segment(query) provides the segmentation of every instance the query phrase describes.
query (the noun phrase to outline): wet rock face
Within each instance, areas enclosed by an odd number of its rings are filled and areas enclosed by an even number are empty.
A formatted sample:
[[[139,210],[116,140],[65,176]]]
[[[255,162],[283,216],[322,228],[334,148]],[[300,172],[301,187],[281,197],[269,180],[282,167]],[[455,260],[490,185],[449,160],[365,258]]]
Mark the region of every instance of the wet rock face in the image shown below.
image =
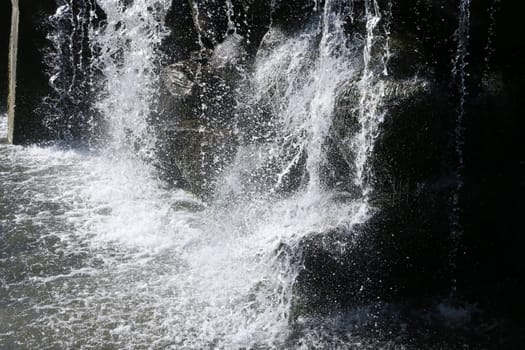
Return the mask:
[[[524,243],[519,227],[518,199],[524,196],[524,142],[516,130],[523,130],[523,100],[518,101],[517,89],[525,80],[523,65],[517,63],[505,38],[523,32],[523,28],[503,18],[511,18],[512,5],[505,5],[492,17],[503,22],[492,39],[487,39],[491,1],[472,5],[466,89],[463,148],[465,163],[461,180],[457,178],[458,163],[455,137],[459,108],[459,87],[453,73],[453,58],[458,44],[454,36],[458,26],[458,3],[450,1],[394,2],[390,41],[393,55],[388,64],[387,91],[382,104],[386,114],[372,159],[374,192],[372,202],[378,211],[362,230],[366,238],[364,242],[351,242],[352,233],[334,232],[314,234],[303,242],[300,249],[304,262],[304,269],[298,277],[297,292],[301,295],[297,308],[339,308],[373,301],[379,298],[384,301],[441,296],[447,296],[451,289],[451,280],[456,279],[458,294],[462,297],[510,312],[506,297],[516,300],[517,293],[524,292],[523,262],[518,262],[519,253],[517,247]],[[346,141],[358,127],[355,112],[351,107],[359,98],[356,82],[350,82],[341,91],[328,145],[330,152],[331,183],[337,188],[352,193],[351,175],[353,154]],[[451,241],[452,197],[459,181],[464,181],[460,196],[462,235],[458,244]],[[346,254],[336,255],[334,246],[349,246]],[[458,257],[450,258],[453,249],[459,249]],[[525,310],[523,303],[517,303],[516,309]],[[348,32],[359,28],[358,22]],[[487,48],[489,41],[494,47]]]
[[[523,119],[519,117],[524,105],[513,98],[516,85],[524,82],[523,65],[516,63],[505,38],[516,36],[524,30],[513,18],[513,5],[490,1],[480,1],[471,3],[468,50],[465,109],[462,144],[465,162],[462,178],[464,185],[460,193],[461,221],[463,227],[456,273],[459,290],[488,302],[489,294],[504,305],[504,300],[497,293],[512,295],[523,288],[503,280],[512,280],[524,266],[513,259],[519,254],[514,247],[523,243],[518,232],[516,198],[524,193],[523,183],[516,179],[524,173],[522,164],[524,143],[514,130],[523,129]],[[451,192],[457,185],[455,174],[458,164],[454,136],[459,106],[459,85],[453,74],[452,60],[458,46],[454,35],[458,26],[458,1],[433,1],[425,3],[395,2],[393,8],[392,37],[416,39],[399,41],[402,45],[391,64],[393,76],[413,74],[428,82],[428,95],[390,107],[374,159],[378,193],[395,193],[395,182],[406,185],[403,197],[408,206],[386,206],[379,215],[390,220],[400,213],[413,212],[402,232],[402,241],[408,242],[396,249],[410,256],[419,255],[418,264],[441,275],[451,274],[445,263],[435,264],[436,260],[417,252],[426,252],[431,257],[436,250],[441,250],[444,261],[450,260],[445,254],[453,247],[447,237],[451,232],[446,223],[450,222]],[[410,58],[409,48],[417,48],[418,54]],[[436,244],[426,245],[421,236]],[[492,290],[484,296],[479,290]],[[494,240],[494,235],[505,238]]]
[[[166,21],[171,30],[171,34],[162,45],[163,57],[161,76],[164,88],[160,95],[159,110],[161,143],[160,152],[164,163],[161,167],[170,175],[170,168],[177,169],[178,180],[199,196],[208,198],[213,195],[219,176],[234,156],[234,146],[238,140],[232,133],[237,122],[236,113],[235,90],[247,68],[247,63],[250,59],[250,51],[253,53],[264,33],[259,22],[266,15],[254,16],[253,12],[259,8],[260,4],[247,1],[231,1],[230,12],[225,1],[203,1],[174,1]]]
[[[298,278],[298,290],[304,295],[310,295],[309,307],[328,305],[350,305],[379,297],[385,300],[407,297],[449,293],[452,276],[449,253],[451,249],[450,230],[451,197],[458,184],[455,139],[459,101],[459,85],[453,74],[453,59],[458,45],[455,35],[458,25],[458,1],[441,0],[425,1],[392,1],[392,17],[386,11],[389,1],[379,1],[384,21],[389,20],[391,56],[388,61],[388,75],[384,77],[386,92],[380,108],[386,112],[371,161],[373,177],[372,203],[379,210],[362,231],[367,238],[341,256],[332,255],[334,243],[351,245],[344,233],[318,233],[303,243],[305,269]],[[518,248],[524,244],[518,219],[521,198],[524,194],[523,124],[521,91],[525,76],[518,48],[524,45],[507,39],[524,35],[516,9],[509,3],[498,5],[492,37],[488,42],[492,0],[472,2],[464,124],[464,186],[460,194],[463,233],[455,275],[459,289],[466,294],[477,295],[475,290],[491,285],[495,296],[504,289],[509,296],[521,290],[523,263],[517,260]],[[173,31],[163,46],[164,53],[163,79],[166,88],[161,99],[161,129],[166,130],[161,149],[170,156],[166,163],[188,188],[202,195],[213,192],[218,178],[235,156],[238,136],[231,133],[239,123],[238,116],[243,114],[235,99],[252,69],[255,56],[271,24],[286,36],[300,31],[315,15],[315,1],[276,1],[273,9],[268,1],[232,0],[234,33],[229,32],[225,1],[195,2],[203,15],[196,20],[192,2],[175,2],[167,20]],[[329,163],[323,173],[328,188],[352,194],[355,190],[353,183],[353,155],[347,140],[358,128],[355,107],[359,97],[356,79],[347,83],[341,90],[327,143]],[[344,25],[349,37],[356,40],[363,36],[366,24],[357,17]],[[240,121],[255,130],[263,124],[246,118]],[[351,3],[359,14],[363,11],[363,1]],[[258,115],[265,116],[264,107],[259,106]],[[333,286],[333,291],[327,291],[325,285]],[[508,281],[500,283],[500,274]]]
[[[299,243],[296,252],[302,261],[303,268],[297,277],[296,292],[295,317],[322,312],[330,313],[332,310],[356,306],[376,299],[386,294],[380,282],[382,270],[377,263],[383,263],[380,251],[374,249],[373,236],[367,235],[368,228],[364,226],[356,226],[350,231],[344,228],[333,229],[327,232],[319,233],[314,233],[302,239]]]
[[[324,1],[304,0],[275,0],[275,6],[272,13],[272,22],[274,24],[287,32],[293,32],[305,27],[313,16],[315,16],[317,11],[321,11]]]
[[[185,60],[163,68],[162,79],[165,88],[161,93],[160,99],[162,109],[158,126],[160,139],[159,155],[162,163],[161,167],[167,175],[173,173],[169,169],[176,169],[176,180],[197,195],[205,199],[210,199],[215,191],[219,177],[235,155],[236,136],[232,134],[235,124],[234,82],[236,78],[229,57],[215,57],[214,52],[208,52],[209,57],[205,61]]]
[[[184,99],[190,95],[195,85],[195,77],[197,68],[192,65],[179,62],[162,68],[161,74],[165,88],[173,98],[180,99]]]
[[[198,37],[192,14],[191,1],[180,1],[174,0],[165,18],[166,24],[171,31],[168,37],[165,38],[162,46],[162,50],[164,53],[163,61],[167,64],[174,63],[180,60],[190,59],[191,53],[199,50]]]
[[[61,7],[62,14],[66,11],[71,11],[71,16],[54,16],[59,10],[59,4],[53,0],[34,3],[19,2],[20,18],[18,47],[15,116],[13,141],[17,144],[25,144],[59,140],[73,143],[86,142],[88,126],[87,120],[95,119],[93,91],[91,84],[96,73],[89,64],[96,54],[92,51],[88,37],[88,26],[98,26],[104,18],[104,14],[93,0],[85,1],[75,0]],[[54,67],[58,67],[59,72],[54,71]]]
[[[177,169],[176,177],[180,181],[175,184],[180,187],[185,188],[205,200],[211,200],[217,185],[216,181],[231,161],[235,154],[236,139],[226,130],[205,128],[198,120],[187,120],[165,131],[164,137],[172,141],[166,147],[173,147],[167,150],[168,159],[165,160],[172,164],[167,168]],[[179,151],[184,148],[184,152]]]

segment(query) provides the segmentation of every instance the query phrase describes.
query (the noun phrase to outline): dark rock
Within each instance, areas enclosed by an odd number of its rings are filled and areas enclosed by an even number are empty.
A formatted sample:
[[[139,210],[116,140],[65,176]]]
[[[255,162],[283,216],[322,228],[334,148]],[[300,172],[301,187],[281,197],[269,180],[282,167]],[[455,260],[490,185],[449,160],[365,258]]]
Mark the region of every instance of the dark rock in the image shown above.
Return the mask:
[[[70,144],[87,144],[96,140],[103,131],[102,119],[94,104],[98,92],[102,87],[103,76],[98,67],[92,64],[98,56],[98,48],[90,42],[88,35],[89,30],[100,30],[105,24],[105,15],[95,0],[76,0],[65,4],[59,2],[60,8],[42,24],[48,32],[48,44],[42,50],[47,68],[49,91],[38,109],[40,113],[44,115],[43,122],[52,140],[60,140]]]
[[[305,28],[315,14],[322,11],[323,1],[307,0],[275,0],[275,6],[272,10],[272,24],[280,28],[289,33],[294,32]],[[318,1],[317,7],[315,6]]]
[[[498,314],[506,313],[518,317],[525,307],[519,296],[525,290],[524,263],[519,260],[523,239],[519,204],[525,193],[525,145],[522,133],[524,120],[521,116],[524,105],[520,90],[525,80],[524,67],[516,50],[525,44],[507,40],[525,31],[512,4],[505,4],[495,15],[497,31],[492,41],[494,52],[486,48],[491,2],[472,3],[465,103],[464,125],[457,125],[460,98],[458,81],[454,79],[452,62],[457,44],[454,37],[458,24],[458,3],[450,1],[398,2],[393,3],[391,46],[393,57],[389,60],[386,93],[382,107],[386,113],[372,159],[374,192],[371,201],[377,212],[366,225],[358,228],[360,240],[354,241],[355,234],[338,230],[313,234],[303,239],[294,254],[303,258],[304,267],[297,280],[296,314],[326,312],[379,300],[387,302],[423,298],[448,297],[453,289],[457,297],[480,303],[486,309]],[[351,185],[353,156],[345,140],[359,128],[354,109],[359,97],[355,82],[349,82],[339,97],[331,137],[328,142],[330,170],[329,187],[352,192]],[[458,241],[451,238],[452,196],[459,187],[461,234]],[[456,139],[458,127],[463,131],[462,147],[465,163],[459,178]],[[358,20],[348,25],[349,31],[362,30]],[[340,246],[346,246],[344,253],[340,253]]]
[[[86,139],[87,121],[93,119],[96,113],[91,106],[93,86],[88,86],[91,79],[87,78],[97,73],[92,71],[89,63],[95,53],[90,50],[87,34],[87,27],[95,21],[102,19],[103,14],[94,2],[95,1],[74,1],[62,9],[73,14],[66,19],[59,16],[53,17],[60,3],[53,1],[41,1],[36,4],[20,2],[20,18],[16,89],[15,114],[13,142],[18,144],[35,143],[52,140],[64,140],[74,143]],[[57,31],[57,46],[53,48],[49,37],[55,28]],[[60,73],[55,75],[52,67],[60,65]],[[91,18],[91,10],[99,16],[98,20]]]
[[[179,62],[163,68],[161,74],[165,88],[170,93],[173,98],[182,99],[190,95],[195,84],[195,78],[197,67],[193,67],[190,65]]]
[[[356,226],[350,231],[344,228],[334,229],[326,232],[308,235],[299,242],[295,252],[289,254],[295,254],[302,263],[303,267],[297,278],[295,290],[297,294],[294,307],[295,317],[311,313],[329,313],[333,310],[363,304],[384,295],[381,278],[384,269],[380,269],[382,259],[381,252],[373,249],[374,237],[368,234],[365,226]]]
[[[162,136],[164,140],[164,167],[177,169],[179,184],[191,191],[198,196],[204,199],[211,199],[216,188],[218,179],[234,155],[236,140],[228,130],[207,128],[198,120],[186,120],[165,130]]]
[[[47,29],[45,25],[48,16],[53,14],[56,7],[55,1],[48,0],[36,3],[20,2],[19,6],[20,12],[19,40],[17,66],[16,99],[15,103],[16,107],[13,137],[13,142],[18,144],[42,141],[48,138],[48,132],[42,123],[44,115],[38,108],[42,100],[50,92],[44,57],[42,49],[48,45],[47,38]]]
[[[182,1],[174,0],[166,16],[165,22],[170,30],[170,34],[164,40],[161,49],[164,53],[164,60],[166,65],[168,65],[178,61],[189,59],[192,52],[198,51],[200,48],[198,44],[198,35],[194,23],[191,5],[191,1]]]

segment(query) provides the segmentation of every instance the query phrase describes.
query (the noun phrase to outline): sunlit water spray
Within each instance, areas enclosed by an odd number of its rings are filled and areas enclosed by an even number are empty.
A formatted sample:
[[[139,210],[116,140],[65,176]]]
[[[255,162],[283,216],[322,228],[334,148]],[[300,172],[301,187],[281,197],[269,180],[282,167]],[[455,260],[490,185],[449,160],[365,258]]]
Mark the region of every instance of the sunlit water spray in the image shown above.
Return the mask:
[[[4,236],[14,241],[28,238],[27,249],[42,248],[42,260],[51,262],[68,261],[58,268],[45,264],[18,281],[2,281],[3,313],[22,310],[21,315],[6,316],[0,332],[8,340],[13,329],[18,329],[27,346],[45,349],[85,347],[134,348],[247,348],[283,346],[291,331],[294,285],[302,265],[298,244],[307,235],[343,227],[352,235],[352,227],[367,220],[371,214],[368,201],[370,168],[368,163],[383,115],[379,110],[382,88],[370,55],[380,18],[377,2],[366,2],[367,33],[362,41],[348,42],[343,25],[353,14],[344,1],[327,0],[305,32],[289,37],[271,27],[260,50],[249,86],[255,97],[244,100],[248,110],[261,101],[270,111],[267,120],[255,112],[251,117],[263,125],[255,134],[239,128],[246,136],[212,203],[204,204],[185,191],[164,189],[153,168],[156,136],[149,120],[159,84],[156,72],[157,48],[166,32],[162,22],[170,2],[134,1],[125,7],[120,1],[98,0],[98,4],[107,15],[107,23],[89,34],[101,53],[91,63],[103,73],[102,89],[96,101],[106,132],[93,152],[64,151],[54,148],[2,147],[0,164],[21,164],[16,173],[0,172],[1,181],[21,194],[18,205],[12,195],[1,224],[14,219],[17,225]],[[360,194],[346,200],[336,200],[337,194],[324,183],[322,168],[327,166],[326,147],[338,94],[348,80],[359,81],[358,119],[360,127],[351,140]],[[31,256],[22,254],[13,266],[34,265]],[[287,192],[286,188],[299,171],[299,184]],[[30,225],[33,235],[19,236]]]
[[[121,1],[107,0],[97,1],[107,17],[106,24],[100,32],[95,35],[94,40],[100,48],[101,54],[96,64],[103,71],[105,87],[104,92],[100,97],[97,106],[105,118],[107,126],[107,146],[115,156],[119,156],[139,153],[143,157],[150,157],[156,141],[149,119],[154,100],[158,95],[159,78],[155,72],[157,55],[156,50],[167,32],[162,23],[170,4],[167,0],[152,3],[148,1],[134,1],[129,5],[124,5]]]

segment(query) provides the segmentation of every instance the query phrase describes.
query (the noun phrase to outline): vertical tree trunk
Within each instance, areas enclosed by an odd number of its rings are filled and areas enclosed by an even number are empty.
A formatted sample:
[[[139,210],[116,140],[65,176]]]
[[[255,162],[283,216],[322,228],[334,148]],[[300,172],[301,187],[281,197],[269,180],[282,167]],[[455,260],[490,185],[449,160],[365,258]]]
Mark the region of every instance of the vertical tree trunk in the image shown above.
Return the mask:
[[[8,142],[13,144],[13,140],[15,117],[16,95],[16,82],[17,64],[18,44],[19,12],[18,0],[11,0],[12,6],[11,26],[9,50],[9,70],[8,101]]]

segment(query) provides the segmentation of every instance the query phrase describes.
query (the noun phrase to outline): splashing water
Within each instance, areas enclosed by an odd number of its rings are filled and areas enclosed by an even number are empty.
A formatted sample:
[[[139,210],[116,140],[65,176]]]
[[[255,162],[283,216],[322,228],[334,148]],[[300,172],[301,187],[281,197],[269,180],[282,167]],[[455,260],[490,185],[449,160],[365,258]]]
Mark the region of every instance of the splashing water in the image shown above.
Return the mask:
[[[183,190],[165,190],[152,167],[157,140],[150,120],[158,93],[157,48],[167,33],[162,22],[171,1],[136,0],[126,5],[116,0],[97,0],[107,17],[104,24],[88,33],[99,54],[90,62],[104,75],[95,107],[102,117],[105,132],[94,152],[65,151],[54,148],[0,148],[0,164],[21,164],[14,175],[0,170],[0,181],[22,195],[15,200],[12,195],[0,219],[1,228],[14,221],[2,242],[22,251],[17,261],[3,260],[11,269],[36,265],[22,280],[2,280],[0,312],[5,322],[0,327],[0,346],[9,347],[11,339],[24,339],[28,348],[159,348],[174,349],[282,347],[290,334],[295,283],[302,266],[299,242],[308,235],[344,226],[351,235],[353,226],[368,220],[371,210],[367,196],[372,190],[369,179],[372,175],[368,163],[384,115],[380,110],[383,87],[378,72],[386,71],[371,59],[380,17],[377,1],[366,1],[366,35],[361,41],[349,42],[344,27],[353,9],[340,0],[328,0],[305,32],[288,37],[277,28],[269,29],[256,59],[253,75],[248,83],[253,96],[242,100],[253,124],[249,129],[239,126],[242,143],[212,203],[205,204]],[[338,194],[327,185],[323,169],[328,166],[327,150],[338,94],[348,81],[357,81],[359,99],[356,103],[359,129],[349,140],[355,156],[356,182],[361,192],[348,200],[336,200]],[[39,253],[36,263],[31,255],[34,250]],[[198,23],[198,6],[193,8]],[[70,15],[64,10],[55,16]],[[23,310],[18,316],[12,310]]]
[[[233,4],[231,0],[227,0],[226,3],[227,16],[228,20],[227,29],[227,35],[235,34],[237,33],[237,29],[234,20],[234,16],[235,16]]]
[[[101,51],[99,61],[95,63],[102,68],[105,78],[105,93],[96,106],[106,118],[109,138],[108,142],[105,146],[110,148],[115,156],[125,154],[129,155],[137,152],[142,156],[147,158],[151,156],[156,140],[148,121],[159,84],[158,77],[155,73],[156,46],[160,44],[167,32],[160,23],[164,17],[170,5],[170,1],[157,1],[152,5],[147,1],[134,1],[129,5],[125,6],[119,1],[109,0],[105,1],[101,0],[99,4],[106,14],[107,18],[105,28],[94,37]]]
[[[367,162],[373,150],[373,145],[384,115],[379,112],[380,102],[384,90],[381,80],[377,80],[376,68],[371,59],[370,51],[376,42],[375,34],[380,18],[377,2],[367,2],[366,13],[367,33],[364,41],[363,66],[360,68],[359,43],[348,42],[343,26],[352,14],[352,8],[339,1],[326,1],[320,21],[308,31],[289,39],[275,27],[266,34],[258,54],[256,69],[252,80],[254,101],[251,105],[263,106],[270,115],[268,120],[257,121],[260,133],[248,139],[249,152],[259,154],[259,160],[252,159],[250,171],[245,170],[246,158],[239,159],[235,167],[239,170],[260,175],[253,167],[265,168],[266,172],[270,172],[270,189],[264,187],[264,191],[277,191],[300,166],[306,169],[303,182],[307,192],[320,193],[328,191],[320,172],[327,162],[326,142],[330,132],[337,96],[349,81],[360,79],[357,104],[360,131],[349,140],[356,158],[354,165],[357,174],[354,180],[362,189],[363,194],[370,192],[372,188],[366,183]],[[266,140],[259,151],[253,152],[253,139]],[[244,182],[236,177],[235,183]],[[259,107],[251,109],[259,113]],[[250,178],[247,183],[255,183]]]
[[[95,1],[91,0],[81,3],[70,0],[59,0],[57,4],[57,10],[49,19],[50,30],[47,36],[53,46],[47,51],[46,60],[48,65],[49,83],[53,93],[44,99],[42,107],[46,112],[44,123],[49,131],[53,133],[56,139],[72,142],[81,139],[88,139],[95,132],[96,120],[95,112],[91,107],[88,102],[94,94],[98,86],[96,81],[97,67],[91,63],[96,51],[94,41],[98,18]]]
[[[375,30],[381,18],[378,4],[376,0],[365,1],[366,20],[366,35],[363,53],[364,66],[362,75],[359,85],[360,98],[359,107],[359,121],[361,129],[357,136],[352,143],[356,157],[356,176],[354,181],[361,189],[363,197],[367,198],[372,189],[368,181],[371,175],[367,162],[373,150],[374,143],[375,139],[378,135],[379,127],[383,120],[383,115],[379,110],[380,101],[384,93],[384,85],[382,81],[375,81],[376,75],[371,65],[371,52],[373,48],[375,36],[374,37]],[[388,56],[388,42],[387,40],[386,53]],[[386,62],[385,60],[384,70],[386,73]]]

